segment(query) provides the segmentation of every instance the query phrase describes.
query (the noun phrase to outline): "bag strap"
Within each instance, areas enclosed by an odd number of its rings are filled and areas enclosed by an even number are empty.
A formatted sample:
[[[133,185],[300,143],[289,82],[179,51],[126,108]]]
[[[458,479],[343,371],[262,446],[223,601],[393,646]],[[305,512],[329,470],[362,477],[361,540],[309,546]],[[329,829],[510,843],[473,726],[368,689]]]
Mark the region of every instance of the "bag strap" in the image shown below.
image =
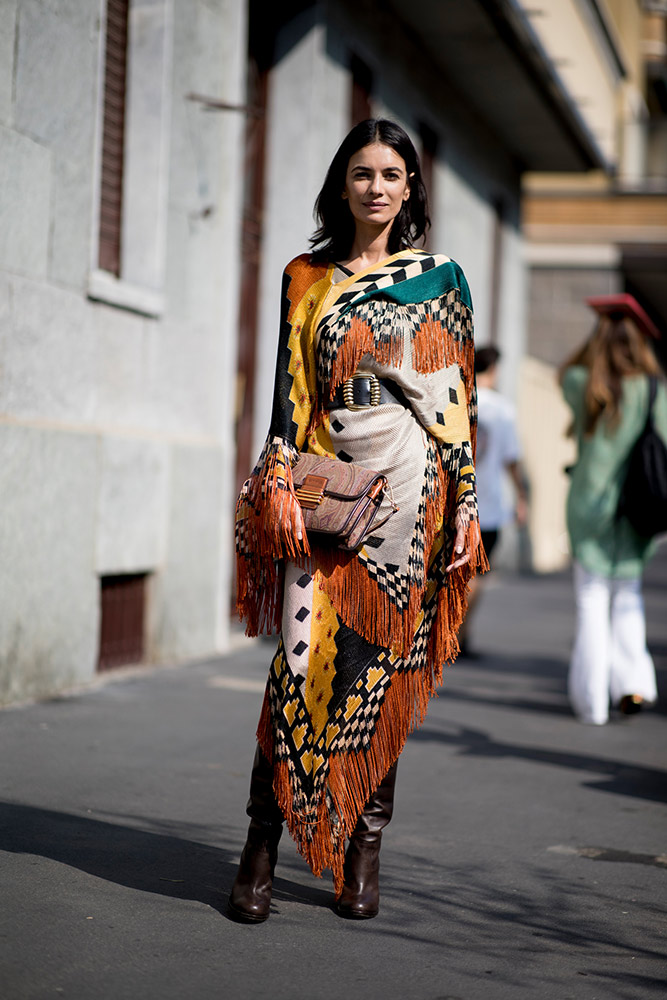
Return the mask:
[[[656,375],[648,375],[649,385],[649,393],[647,414],[645,424],[645,429],[647,429],[651,426],[653,417],[653,408],[657,393],[658,380]]]
[[[384,525],[389,519],[394,514],[400,510],[400,508],[395,502],[392,488],[388,483],[384,491],[385,495],[391,504],[392,508],[386,516],[379,521],[373,521],[371,526],[373,532],[374,531]]]

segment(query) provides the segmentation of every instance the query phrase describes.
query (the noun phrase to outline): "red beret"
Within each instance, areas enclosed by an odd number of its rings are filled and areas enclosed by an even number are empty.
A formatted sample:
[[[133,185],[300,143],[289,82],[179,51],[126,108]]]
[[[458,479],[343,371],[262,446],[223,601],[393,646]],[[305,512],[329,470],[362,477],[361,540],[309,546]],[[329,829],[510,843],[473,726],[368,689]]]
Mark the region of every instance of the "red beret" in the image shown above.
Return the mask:
[[[626,317],[633,319],[644,335],[656,339],[660,339],[660,333],[658,329],[642,307],[632,295],[627,293],[612,294],[587,298],[586,303],[600,315]]]

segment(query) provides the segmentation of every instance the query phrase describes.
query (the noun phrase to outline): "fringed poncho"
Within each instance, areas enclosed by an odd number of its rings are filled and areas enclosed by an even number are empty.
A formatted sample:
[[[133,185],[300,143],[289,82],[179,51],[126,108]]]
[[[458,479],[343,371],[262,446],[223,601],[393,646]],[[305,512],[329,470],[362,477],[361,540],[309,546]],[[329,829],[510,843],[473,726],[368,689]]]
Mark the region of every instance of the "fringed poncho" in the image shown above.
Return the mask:
[[[240,494],[237,507],[238,608],[250,634],[281,632],[271,667],[258,730],[259,745],[274,766],[274,790],[294,840],[316,875],[331,866],[337,893],[342,888],[344,845],[367,801],[402,750],[408,733],[425,718],[428,701],[441,681],[443,665],[458,654],[457,632],[464,615],[467,583],[477,570],[487,568],[477,518],[473,463],[476,416],[472,306],[462,269],[448,257],[407,249],[371,269],[350,276],[334,264],[313,264],[308,254],[296,258],[286,267],[271,431],[258,463]],[[354,553],[321,547],[297,537],[299,514],[291,473],[292,464],[302,450],[354,462],[386,474],[399,510]],[[396,382],[410,406],[390,402],[363,410],[326,409],[338,387],[359,369]],[[449,574],[457,513],[466,526],[470,562]]]

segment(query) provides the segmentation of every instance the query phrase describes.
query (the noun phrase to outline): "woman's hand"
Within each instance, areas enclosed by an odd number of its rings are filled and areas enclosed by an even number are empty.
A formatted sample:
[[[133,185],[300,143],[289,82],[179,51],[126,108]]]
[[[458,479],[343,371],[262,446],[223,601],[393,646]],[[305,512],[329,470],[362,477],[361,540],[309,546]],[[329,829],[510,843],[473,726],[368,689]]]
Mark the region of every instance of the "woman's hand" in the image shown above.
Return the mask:
[[[463,505],[457,509],[455,521],[456,531],[451,558],[451,562],[446,568],[446,572],[450,573],[455,569],[469,562],[470,558],[470,554],[465,551],[466,535],[469,519],[467,511]]]
[[[299,504],[298,508],[295,512],[296,516],[295,518],[296,522],[295,528],[296,536],[299,541],[303,541],[304,537],[306,533],[302,510]]]

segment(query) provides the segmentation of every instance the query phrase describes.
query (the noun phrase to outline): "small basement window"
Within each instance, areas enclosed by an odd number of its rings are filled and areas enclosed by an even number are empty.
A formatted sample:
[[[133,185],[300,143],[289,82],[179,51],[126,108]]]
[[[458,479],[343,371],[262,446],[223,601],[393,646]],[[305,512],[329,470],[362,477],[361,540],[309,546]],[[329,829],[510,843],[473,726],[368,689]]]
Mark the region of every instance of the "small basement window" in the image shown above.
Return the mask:
[[[147,573],[104,576],[100,578],[101,592],[101,610],[99,655],[97,669],[101,671],[140,662],[144,659],[147,582]]]

